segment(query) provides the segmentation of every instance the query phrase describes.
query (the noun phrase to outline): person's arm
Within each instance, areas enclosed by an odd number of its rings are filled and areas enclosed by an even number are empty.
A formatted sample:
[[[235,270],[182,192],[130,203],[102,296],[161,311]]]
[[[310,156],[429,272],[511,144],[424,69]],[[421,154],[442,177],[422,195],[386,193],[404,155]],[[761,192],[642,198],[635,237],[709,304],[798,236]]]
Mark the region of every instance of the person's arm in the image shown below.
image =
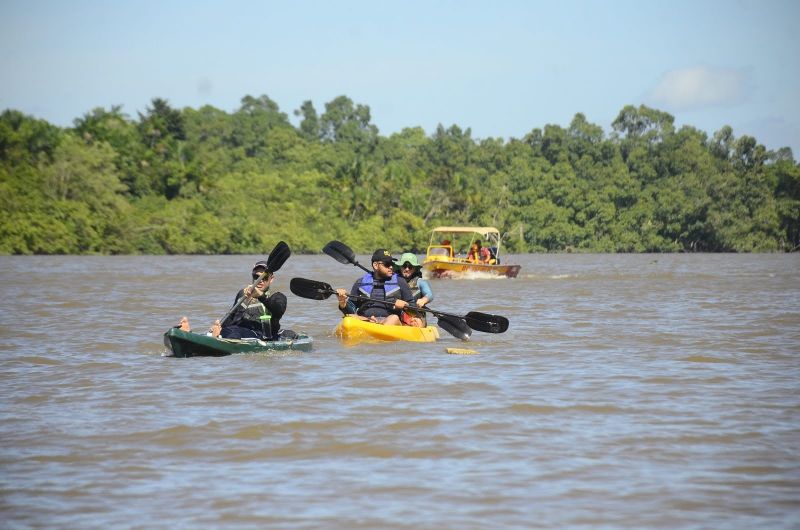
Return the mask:
[[[338,301],[338,309],[345,315],[358,313],[358,306],[355,301],[347,296],[347,292],[343,289],[337,289]],[[351,291],[351,295],[358,296],[358,282],[356,282]]]
[[[420,289],[421,296],[416,302],[418,307],[422,307],[434,300],[434,295],[429,283],[429,282],[420,278],[417,281],[417,285]]]

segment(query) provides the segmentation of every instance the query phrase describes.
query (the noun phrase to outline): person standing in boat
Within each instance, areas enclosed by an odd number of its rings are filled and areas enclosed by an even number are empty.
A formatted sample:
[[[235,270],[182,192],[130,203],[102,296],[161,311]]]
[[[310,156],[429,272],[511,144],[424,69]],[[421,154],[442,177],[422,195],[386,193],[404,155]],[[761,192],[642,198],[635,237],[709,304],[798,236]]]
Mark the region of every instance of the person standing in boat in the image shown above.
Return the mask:
[[[372,265],[373,271],[356,280],[349,294],[344,288],[337,289],[339,311],[348,316],[355,316],[360,319],[390,325],[401,325],[401,311],[409,305],[413,306],[414,297],[405,279],[394,271],[395,260],[389,251],[381,248],[376,250],[372,256]],[[360,300],[349,297],[368,297],[370,300]]]
[[[402,276],[408,284],[414,297],[417,307],[423,307],[428,303],[434,299],[433,291],[428,281],[422,278],[421,266],[418,261],[416,254],[408,252],[403,254],[396,262],[395,268]],[[407,309],[401,314],[401,319],[404,324],[416,327],[425,327],[427,324],[424,312],[411,309]]]
[[[287,299],[283,293],[277,292],[270,294],[269,288],[274,279],[273,273],[267,273],[253,286],[249,285],[240,290],[236,295],[234,305],[235,309],[227,316],[223,322],[215,321],[211,331],[212,336],[220,336],[233,339],[252,338],[263,340],[276,340],[282,337],[292,338],[293,330],[280,330],[280,320],[286,311]],[[267,261],[258,261],[252,269],[252,278],[254,282],[267,270]]]

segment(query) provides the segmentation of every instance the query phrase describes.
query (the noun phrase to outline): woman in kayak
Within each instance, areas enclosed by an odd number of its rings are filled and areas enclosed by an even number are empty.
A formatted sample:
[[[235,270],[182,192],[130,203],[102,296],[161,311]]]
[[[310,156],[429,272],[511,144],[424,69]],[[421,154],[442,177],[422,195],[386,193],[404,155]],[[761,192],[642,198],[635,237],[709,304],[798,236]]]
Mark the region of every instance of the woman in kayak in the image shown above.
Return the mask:
[[[372,255],[372,265],[373,271],[364,275],[354,283],[349,295],[345,289],[337,289],[339,310],[347,316],[355,316],[360,319],[390,325],[401,325],[401,311],[414,301],[414,297],[405,279],[394,272],[394,260],[387,249],[377,249]],[[361,299],[349,298],[353,296]]]
[[[417,307],[423,307],[428,303],[433,300],[434,296],[431,288],[429,282],[422,278],[421,267],[418,261],[416,254],[408,252],[401,255],[401,257],[396,261],[395,268],[407,282],[415,299]],[[416,327],[425,327],[427,324],[424,312],[406,309],[401,316],[401,319],[404,324]]]

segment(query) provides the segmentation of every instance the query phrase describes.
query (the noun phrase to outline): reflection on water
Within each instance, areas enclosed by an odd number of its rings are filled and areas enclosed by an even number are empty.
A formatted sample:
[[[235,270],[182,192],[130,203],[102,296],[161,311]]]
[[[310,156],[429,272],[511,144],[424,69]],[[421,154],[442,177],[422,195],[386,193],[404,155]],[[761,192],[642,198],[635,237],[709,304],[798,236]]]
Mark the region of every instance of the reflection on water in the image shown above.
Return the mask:
[[[461,314],[474,310],[507,316],[512,326],[501,336],[475,332],[467,345],[444,333],[439,343],[344,346],[331,334],[338,316],[335,299],[311,301],[289,294],[288,280],[296,275],[348,288],[361,271],[323,256],[293,256],[278,274],[274,286],[290,297],[284,325],[313,334],[316,348],[310,353],[182,359],[162,358],[161,334],[183,314],[200,330],[225,313],[237,289],[247,282],[255,256],[173,257],[0,257],[3,347],[0,430],[0,514],[9,527],[147,527],[405,528],[568,527],[797,528],[800,524],[800,391],[800,258],[795,255],[515,255],[523,270],[515,280],[433,280],[437,310]],[[469,347],[478,355],[447,355],[452,347]]]

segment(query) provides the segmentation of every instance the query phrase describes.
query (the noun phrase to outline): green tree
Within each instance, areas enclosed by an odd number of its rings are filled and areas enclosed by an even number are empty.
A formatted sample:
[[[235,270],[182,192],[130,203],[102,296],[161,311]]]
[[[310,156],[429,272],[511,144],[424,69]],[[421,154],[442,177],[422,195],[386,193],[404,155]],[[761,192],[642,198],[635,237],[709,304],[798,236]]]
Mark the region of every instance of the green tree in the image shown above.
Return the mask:
[[[325,110],[320,119],[320,127],[322,139],[326,141],[349,144],[359,154],[365,154],[371,152],[377,140],[378,128],[370,123],[371,117],[369,106],[359,104],[355,106],[351,99],[345,96],[340,96],[325,105]]]
[[[785,148],[776,153],[776,162],[764,169],[769,173],[768,179],[774,183],[774,193],[777,213],[780,220],[781,240],[781,249],[795,251],[800,250],[800,166],[794,162],[791,149]]]
[[[72,134],[67,134],[55,152],[52,163],[42,166],[40,170],[44,178],[45,194],[59,210],[64,212],[66,225],[73,227],[73,232],[78,236],[75,241],[79,253],[107,252],[117,247],[116,237],[119,233],[116,228],[121,214],[129,206],[123,196],[126,188],[120,181],[115,163],[115,151],[105,142],[88,145]]]
[[[330,238],[344,239],[359,252],[369,252],[377,246],[423,251],[430,227],[440,224],[489,224],[507,231],[504,246],[511,251],[592,251],[615,252],[799,250],[800,246],[800,171],[789,148],[769,152],[749,135],[737,138],[727,125],[708,138],[704,132],[686,125],[676,132],[672,115],[643,106],[624,106],[607,135],[578,112],[566,128],[552,123],[533,129],[521,139],[473,138],[470,128],[438,126],[429,137],[419,126],[383,138],[371,122],[370,109],[341,95],[328,103],[321,117],[307,99],[295,113],[301,123],[295,128],[271,98],[246,96],[233,114],[211,107],[176,109],[157,97],[133,122],[117,107],[95,109],[76,120],[72,129],[62,129],[10,109],[0,114],[0,253],[264,253],[279,239],[290,241],[295,252],[317,252]]]
[[[139,169],[143,176],[141,180],[144,189],[136,190],[137,196],[153,193],[173,198],[179,194],[183,185],[187,182],[187,160],[184,151],[186,137],[182,115],[178,110],[172,108],[166,100],[154,97],[145,114],[139,113],[138,128],[141,140],[145,148]]]
[[[308,140],[316,140],[320,138],[321,134],[321,128],[320,119],[311,99],[303,102],[300,108],[294,111],[294,115],[302,118],[299,128],[302,136]]]
[[[74,121],[74,132],[88,144],[105,143],[111,147],[115,154],[114,160],[122,182],[126,186],[127,194],[135,196],[140,196],[150,191],[150,183],[146,180],[146,176],[141,170],[140,162],[145,159],[145,147],[140,138],[136,125],[122,111],[120,106],[112,106],[109,111],[98,107]]]

